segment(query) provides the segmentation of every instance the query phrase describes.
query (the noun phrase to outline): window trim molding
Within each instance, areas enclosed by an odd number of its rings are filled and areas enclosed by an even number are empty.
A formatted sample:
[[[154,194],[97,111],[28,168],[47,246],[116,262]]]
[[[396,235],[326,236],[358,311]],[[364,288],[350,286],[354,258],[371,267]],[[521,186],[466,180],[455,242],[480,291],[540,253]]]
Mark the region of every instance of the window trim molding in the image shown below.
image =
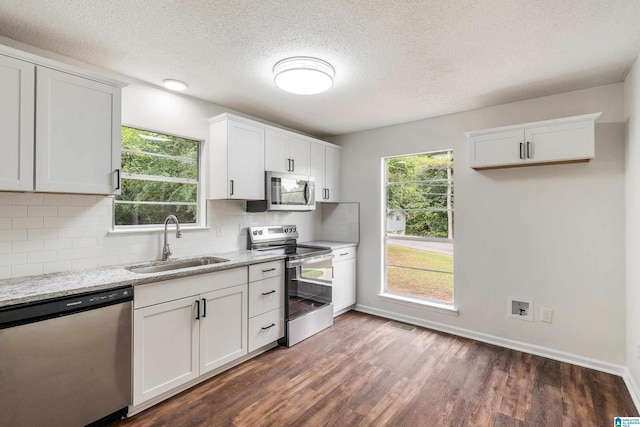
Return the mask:
[[[383,291],[377,295],[378,299],[389,302],[410,307],[446,314],[454,316],[459,316],[459,309],[453,304],[441,303],[392,293],[385,291]]]

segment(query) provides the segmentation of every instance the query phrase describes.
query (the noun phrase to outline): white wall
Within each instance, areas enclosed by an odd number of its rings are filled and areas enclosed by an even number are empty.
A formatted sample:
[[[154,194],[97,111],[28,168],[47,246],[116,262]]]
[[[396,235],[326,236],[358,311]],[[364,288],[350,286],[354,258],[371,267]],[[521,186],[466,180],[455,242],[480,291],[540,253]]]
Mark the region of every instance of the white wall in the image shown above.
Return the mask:
[[[626,210],[626,298],[627,328],[626,332],[627,354],[627,365],[637,388],[640,383],[640,65],[637,60],[626,79],[624,87],[625,95],[625,107],[624,116],[627,128],[626,141],[625,174],[626,184],[625,188]],[[636,392],[640,394],[640,389]]]
[[[342,194],[345,201],[361,202],[361,238],[358,253],[358,305],[372,311],[394,313],[548,348],[615,364],[625,364],[624,208],[624,153],[623,84],[613,84],[600,87],[482,109],[337,137],[332,140],[342,146]],[[382,267],[381,157],[449,149],[455,149],[456,234],[455,251],[455,303],[459,310],[459,317],[391,302],[379,297]],[[588,163],[477,171],[468,167],[468,147],[462,132],[588,113],[604,112],[596,125],[596,158]],[[534,300],[534,323],[507,317],[507,296]],[[540,306],[554,309],[553,324],[539,323]]]
[[[161,257],[162,233],[158,232],[123,235],[110,235],[113,220],[112,197],[79,195],[19,193],[0,192],[0,279],[30,275],[156,260]],[[207,201],[206,206],[207,223],[212,229],[197,231],[184,231],[182,239],[175,239],[175,234],[169,236],[173,257],[180,257],[246,249],[247,241],[246,227],[253,225],[297,224],[301,240],[320,239],[322,212],[246,214],[244,201]],[[131,126],[203,140],[208,136],[207,118],[228,110],[220,106],[170,92],[150,85],[135,82],[123,89],[122,122]],[[215,224],[221,224],[222,234],[217,233]]]

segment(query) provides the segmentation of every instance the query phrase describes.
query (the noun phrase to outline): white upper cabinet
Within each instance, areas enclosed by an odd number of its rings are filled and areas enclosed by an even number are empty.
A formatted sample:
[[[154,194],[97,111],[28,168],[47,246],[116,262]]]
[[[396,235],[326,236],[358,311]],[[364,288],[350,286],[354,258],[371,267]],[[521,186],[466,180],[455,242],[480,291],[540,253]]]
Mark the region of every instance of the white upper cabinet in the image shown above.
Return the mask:
[[[465,133],[469,142],[470,166],[478,169],[552,163],[566,163],[591,160],[595,154],[595,138],[594,133],[595,121],[602,113],[584,115],[524,124],[470,132]]]
[[[268,128],[266,131],[265,156],[265,170],[270,171],[275,171],[300,175],[309,175],[309,169],[310,143],[308,139],[290,134],[276,131]]]
[[[112,194],[119,191],[121,132],[121,97],[120,88],[39,66],[37,72],[36,125],[36,191],[96,194]]]
[[[311,141],[311,145],[310,150],[311,154],[310,175],[315,178],[316,188],[316,202],[340,202],[339,186],[340,180],[341,154],[341,148],[321,141]]]
[[[126,84],[69,65],[0,45],[0,136],[4,153],[0,158],[0,190],[96,194],[119,194],[121,115],[121,90]]]
[[[0,55],[0,110],[0,138],[2,150],[2,156],[0,156],[0,190],[15,191],[33,191],[33,186],[34,100],[35,65],[12,58]]]
[[[208,184],[208,199],[228,199],[263,200],[265,187],[264,162],[265,128],[259,125],[251,123],[228,114],[222,114],[209,119],[208,162],[209,177]]]

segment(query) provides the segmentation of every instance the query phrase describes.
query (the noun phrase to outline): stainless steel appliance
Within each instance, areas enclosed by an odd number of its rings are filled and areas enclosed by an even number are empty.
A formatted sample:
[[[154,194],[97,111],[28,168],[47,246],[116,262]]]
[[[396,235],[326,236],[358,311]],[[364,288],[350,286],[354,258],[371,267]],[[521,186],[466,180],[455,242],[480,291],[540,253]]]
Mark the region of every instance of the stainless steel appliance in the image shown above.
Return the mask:
[[[133,287],[125,287],[112,290],[66,297],[0,309],[0,426],[70,426],[101,425],[126,415],[128,406],[131,402],[131,344]]]
[[[324,329],[333,325],[332,285],[333,273],[332,260],[333,256],[331,249],[313,246],[297,244],[298,233],[295,225],[263,226],[249,228],[249,248],[255,251],[264,251],[286,254],[285,285],[285,322],[286,326],[285,337],[280,340],[280,344],[290,347]]]
[[[251,201],[247,201],[247,212],[253,212],[278,211],[311,211],[316,209],[315,192],[315,182],[313,177],[268,171],[265,178],[266,185],[265,190],[266,200]]]

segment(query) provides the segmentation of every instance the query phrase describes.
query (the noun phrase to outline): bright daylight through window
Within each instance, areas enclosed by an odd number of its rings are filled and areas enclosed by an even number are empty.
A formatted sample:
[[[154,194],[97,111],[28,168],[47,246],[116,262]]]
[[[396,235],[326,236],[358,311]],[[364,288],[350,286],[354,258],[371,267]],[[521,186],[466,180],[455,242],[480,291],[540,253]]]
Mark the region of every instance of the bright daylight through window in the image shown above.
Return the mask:
[[[182,224],[198,224],[198,209],[200,145],[199,141],[122,126],[122,158],[121,195],[115,197],[115,226],[121,228],[128,226],[140,227],[163,224],[166,217],[171,214],[175,215]]]
[[[453,303],[454,278],[453,273],[453,211],[454,207],[453,180],[453,150],[389,158],[384,159],[386,204],[385,208],[385,293],[441,303]]]

